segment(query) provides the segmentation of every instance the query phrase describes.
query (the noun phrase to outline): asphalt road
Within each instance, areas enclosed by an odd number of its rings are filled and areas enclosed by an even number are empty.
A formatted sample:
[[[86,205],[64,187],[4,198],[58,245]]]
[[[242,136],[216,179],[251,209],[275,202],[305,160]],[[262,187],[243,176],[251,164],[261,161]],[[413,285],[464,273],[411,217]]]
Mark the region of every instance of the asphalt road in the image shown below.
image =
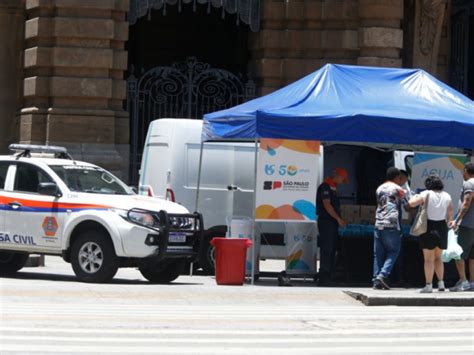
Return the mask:
[[[0,279],[0,353],[115,353],[236,354],[391,353],[421,353],[472,354],[474,350],[474,307],[366,307],[343,293],[342,289],[314,287],[311,283],[300,283],[288,288],[276,287],[274,279],[254,286],[216,286],[214,279],[207,276],[182,276],[172,285],[154,285],[147,283],[135,269],[121,269],[112,283],[100,285],[77,282],[69,265],[56,258],[48,257],[46,267],[24,269],[14,277]]]

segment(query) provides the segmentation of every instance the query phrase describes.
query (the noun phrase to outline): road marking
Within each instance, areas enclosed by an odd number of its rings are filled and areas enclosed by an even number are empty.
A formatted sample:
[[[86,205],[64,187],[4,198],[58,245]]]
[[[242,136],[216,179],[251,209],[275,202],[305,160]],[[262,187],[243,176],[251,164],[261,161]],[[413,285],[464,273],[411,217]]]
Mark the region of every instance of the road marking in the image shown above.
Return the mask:
[[[45,302],[39,302],[42,298],[35,298],[34,290],[22,290],[20,297],[0,297],[0,353],[20,352],[25,353],[117,353],[121,354],[140,353],[181,354],[265,354],[356,353],[374,354],[393,353],[443,353],[474,354],[474,308],[432,307],[414,307],[410,308],[387,306],[369,308],[351,304],[334,307],[330,300],[322,305],[312,306],[310,294],[302,303],[273,295],[274,300],[268,304],[248,298],[253,295],[240,294],[238,302],[236,295],[221,295],[215,304],[203,299],[196,300],[193,295],[181,296],[173,291],[174,299],[166,291],[158,298],[148,298],[149,294],[129,293],[117,290],[123,299],[121,304],[110,293],[93,290],[94,285],[83,295],[61,298],[61,290],[57,290],[58,296],[44,298]]]
[[[19,316],[27,316],[36,319],[44,317],[53,317],[61,319],[76,317],[90,317],[91,319],[106,318],[116,318],[119,316],[125,316],[135,318],[145,318],[150,321],[181,320],[206,320],[225,321],[231,318],[238,320],[258,320],[267,321],[271,320],[303,318],[308,322],[326,320],[341,320],[345,319],[373,321],[380,320],[381,314],[348,314],[342,317],[340,315],[320,314],[296,313],[294,312],[274,314],[258,313],[246,314],[243,312],[240,314],[219,312],[218,314],[209,313],[205,314],[193,314],[193,312],[186,312],[182,313],[174,312],[129,312],[117,311],[103,312],[92,310],[69,311],[53,310],[48,311],[42,310],[37,310],[33,313],[25,310],[12,312],[2,312],[2,317],[7,318]],[[396,320],[418,320],[423,321],[472,320],[472,318],[465,314],[453,315],[447,315],[429,314],[425,315],[415,314],[392,314],[389,319]]]
[[[333,338],[284,338],[279,337],[273,338],[260,338],[256,339],[246,338],[233,338],[219,337],[191,339],[187,338],[156,338],[130,337],[126,338],[122,337],[102,337],[99,332],[96,337],[62,336],[49,336],[0,335],[0,340],[15,340],[69,342],[81,342],[85,340],[89,342],[106,343],[165,343],[188,344],[246,344],[250,345],[267,344],[310,344],[317,345],[323,343],[335,343],[339,344],[346,343],[358,343],[369,342],[372,344],[385,344],[396,343],[400,341],[400,337],[385,337],[381,338],[367,337],[360,338],[355,337]],[[458,342],[465,341],[472,342],[472,337],[468,335],[463,337],[458,336],[440,337],[403,337],[403,343],[418,342],[433,342],[434,338],[438,342]],[[186,335],[185,330],[181,335]]]
[[[283,348],[261,347],[253,349],[246,347],[204,348],[193,348],[189,349],[185,348],[167,347],[145,347],[139,346],[127,347],[123,346],[115,347],[103,347],[83,345],[73,345],[69,346],[59,345],[36,345],[26,346],[14,344],[2,345],[2,351],[19,351],[31,353],[36,352],[82,353],[88,352],[95,353],[142,353],[203,354],[207,353],[228,354],[249,354],[253,353],[264,354],[290,354],[300,353],[307,354],[316,352],[325,354],[338,353],[410,353],[415,353],[419,352],[426,353],[461,353],[472,354],[473,346],[467,346],[452,345],[444,347],[442,346],[428,346],[424,345],[420,348],[416,348],[409,346],[388,346],[383,348],[366,346],[354,348],[350,347],[293,347]]]
[[[35,304],[23,303],[6,303],[4,300],[0,305],[1,311],[18,310],[33,310],[37,311],[46,310],[53,310],[57,311],[66,310],[99,310],[103,311],[142,312],[148,312],[152,311],[163,312],[179,312],[183,313],[191,311],[194,313],[208,313],[210,309],[221,312],[240,314],[243,312],[250,313],[257,311],[261,313],[269,313],[286,312],[303,313],[307,314],[308,312],[321,314],[344,315],[348,312],[366,314],[393,314],[399,313],[396,307],[389,306],[385,307],[384,306],[367,308],[346,308],[342,307],[334,309],[311,307],[307,305],[300,307],[296,307],[289,305],[282,305],[281,307],[251,306],[245,306],[245,309],[240,309],[233,306],[217,306],[201,305],[189,306],[159,305],[152,304],[142,305],[118,304],[93,304],[77,303],[64,305],[54,304],[45,304],[39,303]],[[425,307],[417,308],[413,307],[410,312],[412,314],[433,315],[439,317],[448,316],[452,314],[469,314],[474,315],[474,308],[458,307]]]
[[[303,336],[322,335],[332,335],[336,334],[347,335],[375,334],[379,335],[392,334],[431,334],[435,335],[452,334],[474,333],[474,329],[458,328],[430,329],[411,328],[395,329],[346,329],[324,330],[290,330],[286,329],[276,330],[258,330],[258,334],[253,330],[242,330],[238,329],[232,330],[212,329],[163,329],[159,328],[153,329],[127,329],[81,328],[63,328],[43,327],[39,328],[25,327],[14,327],[2,326],[0,330],[2,332],[35,333],[59,333],[70,334],[74,333],[93,334],[126,334],[161,335],[183,335],[184,332],[187,335],[245,335],[249,336],[278,335],[299,335]]]

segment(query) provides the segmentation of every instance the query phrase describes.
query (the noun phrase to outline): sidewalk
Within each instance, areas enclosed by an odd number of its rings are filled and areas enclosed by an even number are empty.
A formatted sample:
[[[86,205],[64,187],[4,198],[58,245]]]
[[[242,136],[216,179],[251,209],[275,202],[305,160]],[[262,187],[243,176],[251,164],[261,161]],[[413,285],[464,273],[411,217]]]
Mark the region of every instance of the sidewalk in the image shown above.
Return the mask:
[[[451,292],[447,291],[443,292],[439,292],[435,290],[432,294],[422,294],[418,293],[418,289],[402,289],[380,290],[376,290],[366,288],[362,289],[358,289],[346,290],[343,292],[364,304],[364,305],[369,306],[434,306],[459,307],[474,306],[474,291],[458,292]]]
[[[34,284],[43,284],[47,281],[49,297],[55,295],[56,291],[63,293],[80,291],[100,294],[109,302],[115,299],[119,302],[121,295],[126,294],[128,298],[133,298],[139,302],[144,298],[151,302],[153,300],[160,304],[181,300],[188,304],[206,302],[210,299],[217,304],[226,304],[234,302],[253,304],[263,304],[283,307],[296,302],[300,305],[340,306],[344,305],[361,306],[474,306],[474,291],[462,292],[451,292],[447,291],[439,293],[435,290],[432,294],[420,294],[417,289],[394,288],[390,290],[376,290],[366,287],[339,286],[335,287],[319,287],[310,279],[291,279],[292,287],[279,287],[277,278],[260,278],[253,287],[247,282],[243,287],[229,286],[217,286],[214,277],[198,275],[190,276],[183,275],[170,285],[154,285],[147,282],[135,268],[121,268],[112,282],[108,284],[86,284],[78,282],[72,271],[71,266],[58,257],[46,257],[45,267],[26,267],[13,277],[0,279],[0,287],[7,291],[7,283],[13,284],[17,287],[28,289]],[[284,263],[280,261],[265,262],[265,271],[281,272]],[[39,295],[35,292],[35,297]]]

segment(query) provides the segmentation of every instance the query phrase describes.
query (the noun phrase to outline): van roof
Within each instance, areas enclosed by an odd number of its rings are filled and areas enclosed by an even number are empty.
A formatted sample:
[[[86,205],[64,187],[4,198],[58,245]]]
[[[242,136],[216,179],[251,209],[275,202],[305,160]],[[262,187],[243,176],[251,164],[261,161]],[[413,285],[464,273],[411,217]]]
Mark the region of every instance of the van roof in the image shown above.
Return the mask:
[[[192,128],[194,128],[202,126],[203,122],[203,121],[199,119],[177,118],[163,118],[152,121],[152,126],[159,125],[166,125],[179,126],[183,127],[196,126]]]

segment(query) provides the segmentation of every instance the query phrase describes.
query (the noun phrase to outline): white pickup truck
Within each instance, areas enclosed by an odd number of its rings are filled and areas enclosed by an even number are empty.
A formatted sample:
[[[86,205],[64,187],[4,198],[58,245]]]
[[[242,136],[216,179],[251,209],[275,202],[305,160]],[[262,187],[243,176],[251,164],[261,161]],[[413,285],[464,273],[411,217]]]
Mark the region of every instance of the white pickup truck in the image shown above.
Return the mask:
[[[62,147],[23,145],[11,145],[10,149],[19,153],[9,156],[0,156],[0,274],[17,272],[24,266],[30,253],[62,256],[72,267],[78,278],[85,282],[107,282],[113,278],[119,267],[138,267],[143,276],[151,282],[166,283],[173,281],[182,273],[186,261],[194,260],[198,253],[202,227],[202,217],[198,214],[190,214],[185,207],[169,201],[138,195],[116,177],[96,165],[73,160]]]

